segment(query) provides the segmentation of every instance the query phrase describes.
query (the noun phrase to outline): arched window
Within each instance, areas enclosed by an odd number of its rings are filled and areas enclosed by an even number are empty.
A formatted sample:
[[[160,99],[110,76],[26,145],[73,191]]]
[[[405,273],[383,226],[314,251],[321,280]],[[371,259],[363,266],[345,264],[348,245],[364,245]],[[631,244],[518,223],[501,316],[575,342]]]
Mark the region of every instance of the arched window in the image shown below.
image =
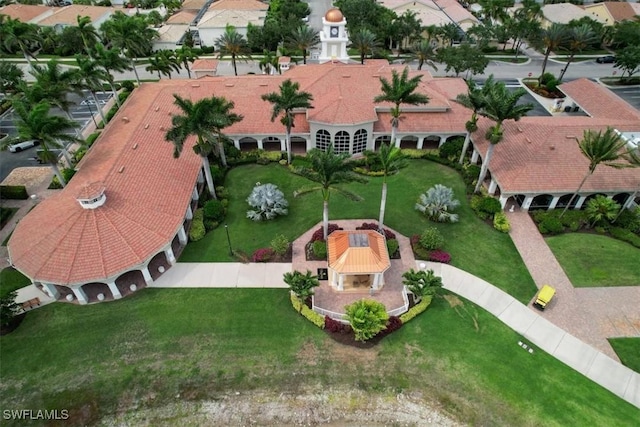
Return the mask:
[[[331,142],[331,137],[328,131],[322,129],[316,132],[316,148],[323,151],[326,151]]]
[[[353,154],[362,153],[366,148],[367,141],[368,137],[368,132],[364,129],[360,129],[355,132],[354,136],[353,145]]]
[[[336,153],[349,153],[350,137],[349,133],[345,131],[340,131],[335,135],[334,149]]]

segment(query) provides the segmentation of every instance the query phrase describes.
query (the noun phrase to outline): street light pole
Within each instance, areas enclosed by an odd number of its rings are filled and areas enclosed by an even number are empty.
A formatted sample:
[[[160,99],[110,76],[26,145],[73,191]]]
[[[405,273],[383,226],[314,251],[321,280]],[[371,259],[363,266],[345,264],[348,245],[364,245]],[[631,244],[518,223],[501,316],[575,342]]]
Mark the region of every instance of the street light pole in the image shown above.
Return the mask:
[[[224,225],[228,242],[229,250],[229,255],[232,256],[233,256],[233,253],[231,244],[230,237],[228,229],[228,225],[226,224]]]

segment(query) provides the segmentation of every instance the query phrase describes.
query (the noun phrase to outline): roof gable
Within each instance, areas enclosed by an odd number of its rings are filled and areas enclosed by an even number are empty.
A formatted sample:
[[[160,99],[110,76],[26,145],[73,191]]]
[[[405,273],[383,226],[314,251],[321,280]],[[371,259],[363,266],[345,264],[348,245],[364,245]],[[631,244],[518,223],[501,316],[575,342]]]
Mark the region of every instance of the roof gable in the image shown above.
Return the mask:
[[[337,230],[327,237],[328,266],[339,273],[350,274],[382,273],[390,267],[390,261],[384,236],[372,230]]]

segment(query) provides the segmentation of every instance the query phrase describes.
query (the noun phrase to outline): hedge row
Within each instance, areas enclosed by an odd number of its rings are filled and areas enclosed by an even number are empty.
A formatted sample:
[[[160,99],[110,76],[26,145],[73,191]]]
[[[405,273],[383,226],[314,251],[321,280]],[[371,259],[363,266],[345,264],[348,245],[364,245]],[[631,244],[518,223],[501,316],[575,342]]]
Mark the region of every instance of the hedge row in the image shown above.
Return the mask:
[[[5,199],[24,200],[29,198],[25,185],[0,185],[0,198]]]
[[[298,312],[302,313],[301,314],[315,325],[322,329],[324,328],[325,322],[325,316],[319,314],[314,311],[301,302],[296,295],[292,292],[290,292],[290,297],[293,308]]]
[[[425,311],[432,302],[432,296],[423,296],[421,301],[408,310],[407,312],[399,316],[403,324],[407,323],[419,314]]]

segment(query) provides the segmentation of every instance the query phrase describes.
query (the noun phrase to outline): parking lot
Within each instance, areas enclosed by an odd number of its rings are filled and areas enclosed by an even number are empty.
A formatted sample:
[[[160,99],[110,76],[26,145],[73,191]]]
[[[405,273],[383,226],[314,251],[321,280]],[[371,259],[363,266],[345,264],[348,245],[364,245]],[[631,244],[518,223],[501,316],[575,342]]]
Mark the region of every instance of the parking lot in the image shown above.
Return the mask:
[[[7,150],[3,151],[0,157],[0,182],[5,179],[14,168],[19,167],[38,166],[36,151],[39,147],[33,147],[20,152],[12,153]],[[84,97],[74,94],[69,94],[69,100],[73,103],[70,108],[70,113],[72,117],[79,125],[79,130],[84,129],[92,120],[92,116],[95,115],[95,120],[100,122],[100,117],[97,113],[95,102],[89,93],[85,92]],[[17,135],[16,116],[12,109],[0,117],[0,133],[6,133],[11,137]],[[97,94],[98,102],[104,106],[112,96],[112,92],[101,92]],[[55,106],[50,112],[53,114],[66,117],[66,113]],[[76,130],[70,129],[67,133],[72,135],[76,134]]]
[[[620,97],[628,103],[638,110],[640,110],[640,86],[632,86],[628,87],[608,87],[611,91]]]

